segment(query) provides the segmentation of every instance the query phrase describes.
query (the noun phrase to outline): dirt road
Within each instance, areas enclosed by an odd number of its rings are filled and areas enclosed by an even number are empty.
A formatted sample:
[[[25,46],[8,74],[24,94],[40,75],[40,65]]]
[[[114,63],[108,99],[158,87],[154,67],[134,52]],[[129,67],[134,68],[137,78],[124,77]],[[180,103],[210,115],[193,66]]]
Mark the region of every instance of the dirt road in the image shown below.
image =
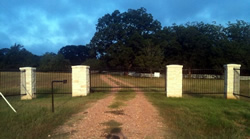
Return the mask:
[[[78,139],[91,138],[125,138],[140,139],[147,138],[151,139],[153,138],[158,139],[165,138],[169,135],[164,135],[163,130],[167,128],[162,124],[162,120],[159,113],[145,97],[141,89],[135,88],[136,96],[132,99],[126,102],[126,105],[120,108],[116,109],[112,109],[109,107],[112,103],[114,101],[115,95],[120,89],[118,88],[112,88],[111,93],[108,97],[98,101],[91,106],[87,110],[82,112],[75,115],[66,123],[55,131],[54,137],[68,137],[73,139],[80,138]],[[109,75],[102,75],[101,79],[111,86],[118,87],[118,84],[121,84],[132,87],[134,86],[132,85]]]

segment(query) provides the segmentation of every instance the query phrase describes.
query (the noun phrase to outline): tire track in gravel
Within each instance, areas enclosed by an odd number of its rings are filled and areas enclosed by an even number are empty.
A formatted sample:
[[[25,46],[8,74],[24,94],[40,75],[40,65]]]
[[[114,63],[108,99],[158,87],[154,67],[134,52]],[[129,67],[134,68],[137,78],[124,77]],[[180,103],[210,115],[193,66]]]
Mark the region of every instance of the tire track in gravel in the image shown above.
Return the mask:
[[[127,106],[125,107],[124,108],[124,112],[125,114],[130,116],[130,118],[126,119],[123,120],[123,133],[129,138],[153,138],[157,139],[161,138],[170,137],[170,129],[168,133],[168,135],[164,135],[164,131],[162,131],[168,129],[162,124],[163,119],[159,116],[159,112],[157,110],[145,97],[142,90],[129,83],[116,78],[110,75],[108,75],[108,79],[109,78],[124,85],[132,88],[136,93],[136,97],[133,99],[127,102]]]
[[[83,112],[79,113],[71,117],[81,117],[83,118],[77,121],[72,125],[65,124],[57,130],[62,134],[67,134],[69,138],[76,139],[80,139],[103,138],[107,138],[108,134],[104,132],[106,126],[101,123],[104,123],[113,120],[118,122],[122,124],[121,127],[121,131],[118,136],[121,138],[144,139],[142,138],[159,139],[167,137],[165,136],[163,130],[167,128],[165,128],[159,115],[159,113],[145,97],[143,94],[143,91],[138,88],[133,88],[136,93],[136,97],[126,102],[127,105],[115,110],[119,111],[123,111],[123,114],[115,114],[108,112],[114,110],[107,106],[111,105],[115,98],[114,94],[118,92],[121,88],[112,88],[111,91],[112,91],[111,95],[103,99],[96,102],[89,108]],[[130,87],[134,87],[133,85],[118,79],[112,76],[108,75],[101,75],[101,79],[111,86],[114,87],[120,87],[116,83],[122,84]]]
[[[103,129],[104,131],[104,125],[101,123],[114,119],[115,114],[114,116],[112,113],[106,113],[111,109],[107,107],[111,104],[115,97],[114,94],[118,92],[121,88],[112,88],[111,91],[112,92],[109,96],[94,103],[91,107],[84,111],[72,116],[72,118],[66,123],[62,126],[61,126],[56,130],[54,135],[56,139],[58,137],[60,138],[65,137],[75,139],[91,139],[102,138],[106,138]],[[115,87],[119,86],[114,82],[109,79],[104,75],[101,75],[100,78],[111,86]],[[73,120],[73,125],[68,123],[72,123]]]

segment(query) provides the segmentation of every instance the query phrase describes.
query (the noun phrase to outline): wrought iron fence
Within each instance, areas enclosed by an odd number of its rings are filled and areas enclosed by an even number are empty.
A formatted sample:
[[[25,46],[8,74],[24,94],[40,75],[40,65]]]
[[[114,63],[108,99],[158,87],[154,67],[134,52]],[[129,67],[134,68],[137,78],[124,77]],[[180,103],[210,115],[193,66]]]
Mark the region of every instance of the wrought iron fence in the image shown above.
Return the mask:
[[[59,80],[67,80],[67,83],[65,84],[58,83],[54,84],[54,93],[57,94],[71,94],[72,92],[72,75],[71,70],[66,70],[68,71],[55,71],[51,72],[37,71],[36,74],[36,94],[50,94],[51,92],[51,85],[52,81]]]
[[[1,70],[0,73],[0,90],[3,94],[5,96],[15,96],[20,95],[20,71],[18,70],[12,70],[4,71],[6,70]]]
[[[209,69],[183,69],[183,94],[224,94],[224,70],[218,69],[219,70]]]

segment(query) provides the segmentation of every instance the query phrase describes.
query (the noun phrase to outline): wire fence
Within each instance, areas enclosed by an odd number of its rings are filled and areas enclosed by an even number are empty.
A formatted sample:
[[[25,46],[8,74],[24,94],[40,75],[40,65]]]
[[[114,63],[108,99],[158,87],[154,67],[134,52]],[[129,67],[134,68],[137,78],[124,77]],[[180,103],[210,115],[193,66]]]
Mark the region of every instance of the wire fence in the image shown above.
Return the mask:
[[[0,90],[4,96],[16,96],[20,95],[20,71],[18,70],[10,70],[6,71],[2,70],[0,72]]]
[[[183,94],[224,94],[224,70],[218,69],[219,70],[209,69],[183,69]]]
[[[37,71],[36,74],[36,94],[51,94],[52,81],[67,80],[67,82],[66,84],[60,83],[54,83],[54,87],[53,89],[55,94],[72,94],[72,75],[71,70],[66,70],[68,71],[61,71],[51,72]]]

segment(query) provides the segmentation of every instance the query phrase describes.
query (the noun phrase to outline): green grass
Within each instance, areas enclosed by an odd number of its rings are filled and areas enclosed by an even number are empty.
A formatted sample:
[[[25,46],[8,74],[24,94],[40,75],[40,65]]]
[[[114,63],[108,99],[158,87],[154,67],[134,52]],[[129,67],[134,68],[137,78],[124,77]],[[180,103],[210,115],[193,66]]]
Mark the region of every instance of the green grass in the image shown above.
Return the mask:
[[[47,138],[49,134],[51,134],[55,128],[61,125],[71,117],[71,115],[87,108],[88,104],[97,100],[104,97],[108,93],[104,93],[98,92],[100,93],[92,93],[87,97],[76,97],[72,98],[71,95],[55,95],[55,111],[53,114],[51,111],[51,95],[41,95],[36,98],[37,99],[21,101],[19,97],[9,97],[7,98],[12,105],[17,111],[15,114],[0,97],[0,132],[1,130],[0,138],[21,138],[19,139]]]
[[[164,120],[164,122],[172,131],[173,135],[176,135],[176,138],[245,138],[250,137],[250,103],[245,101],[237,100],[228,100],[217,98],[202,97],[198,98],[191,97],[185,98],[168,98],[162,93],[147,93],[146,95],[153,104],[159,109],[160,113]]]
[[[126,89],[123,89],[121,90],[117,93],[115,95],[115,99],[112,104],[107,107],[111,108],[116,109],[123,107],[121,106],[126,106],[126,101],[128,101],[134,98],[136,95],[134,91]]]

